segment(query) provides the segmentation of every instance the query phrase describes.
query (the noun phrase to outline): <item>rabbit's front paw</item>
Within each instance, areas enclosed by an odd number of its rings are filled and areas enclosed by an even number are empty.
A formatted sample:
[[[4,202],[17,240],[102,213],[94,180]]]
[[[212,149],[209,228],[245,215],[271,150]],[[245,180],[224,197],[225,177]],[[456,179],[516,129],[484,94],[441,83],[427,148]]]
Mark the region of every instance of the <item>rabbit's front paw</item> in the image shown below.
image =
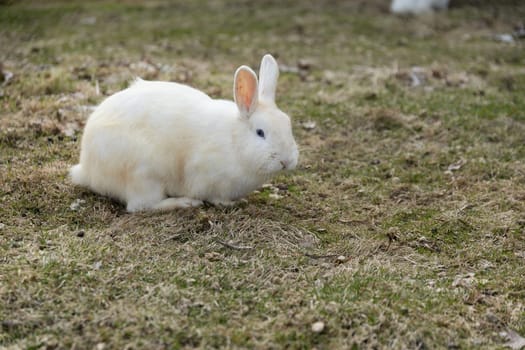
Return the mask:
[[[210,201],[210,203],[216,206],[223,207],[229,207],[234,205],[238,202],[235,201],[225,200],[214,200]]]

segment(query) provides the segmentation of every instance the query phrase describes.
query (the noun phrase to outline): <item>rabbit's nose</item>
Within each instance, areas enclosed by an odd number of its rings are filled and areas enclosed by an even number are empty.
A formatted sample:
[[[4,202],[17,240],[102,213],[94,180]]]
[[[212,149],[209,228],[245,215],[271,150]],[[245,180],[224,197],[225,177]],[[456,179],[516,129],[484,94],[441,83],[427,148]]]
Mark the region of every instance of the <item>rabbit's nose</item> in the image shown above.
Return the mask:
[[[286,170],[291,170],[295,169],[297,163],[296,159],[290,159],[285,161],[281,160],[280,162],[283,170],[288,169]]]

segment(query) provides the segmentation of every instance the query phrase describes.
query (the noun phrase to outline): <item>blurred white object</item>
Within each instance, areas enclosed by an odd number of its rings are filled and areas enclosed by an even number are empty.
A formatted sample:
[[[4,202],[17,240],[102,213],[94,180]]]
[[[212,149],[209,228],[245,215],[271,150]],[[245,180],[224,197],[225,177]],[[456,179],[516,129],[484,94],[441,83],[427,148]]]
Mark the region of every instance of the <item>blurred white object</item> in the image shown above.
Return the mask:
[[[391,12],[398,14],[402,14],[407,13],[417,14],[431,11],[437,9],[447,9],[449,0],[392,0],[391,7]]]
[[[499,34],[494,36],[497,41],[500,41],[506,43],[513,43],[514,41],[514,37],[510,34]]]

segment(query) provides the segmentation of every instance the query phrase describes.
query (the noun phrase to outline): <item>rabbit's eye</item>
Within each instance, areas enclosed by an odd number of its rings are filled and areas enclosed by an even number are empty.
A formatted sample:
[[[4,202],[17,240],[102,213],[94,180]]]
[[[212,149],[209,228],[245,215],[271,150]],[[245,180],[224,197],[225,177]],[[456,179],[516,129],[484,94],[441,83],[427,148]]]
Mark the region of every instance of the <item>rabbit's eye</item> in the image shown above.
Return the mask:
[[[256,132],[259,137],[264,138],[265,138],[265,134],[263,130],[261,129],[257,129]]]

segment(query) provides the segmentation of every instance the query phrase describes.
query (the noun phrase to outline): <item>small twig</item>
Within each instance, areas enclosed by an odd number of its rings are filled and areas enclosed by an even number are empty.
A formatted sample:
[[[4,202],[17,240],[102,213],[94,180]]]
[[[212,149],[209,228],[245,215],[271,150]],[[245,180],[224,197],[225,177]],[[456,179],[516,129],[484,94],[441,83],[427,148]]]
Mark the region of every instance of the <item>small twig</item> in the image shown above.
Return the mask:
[[[174,240],[182,236],[184,234],[179,233],[169,236],[162,241],[164,243],[171,240]]]
[[[459,209],[460,213],[461,212],[465,210],[474,208],[475,206],[472,204],[469,203],[464,205],[460,208]]]
[[[415,265],[419,264],[417,262],[413,260],[406,256],[405,256],[402,258]]]
[[[246,246],[239,246],[233,245],[227,242],[217,239],[214,241],[228,248],[236,250],[252,250],[253,248],[254,247]]]
[[[365,224],[369,221],[368,220],[350,219],[343,219],[341,218],[337,220],[340,221],[338,222],[345,224]]]
[[[317,255],[306,253],[304,253],[305,256],[314,259],[321,259],[332,258],[340,256],[340,254],[335,254],[321,255]]]

